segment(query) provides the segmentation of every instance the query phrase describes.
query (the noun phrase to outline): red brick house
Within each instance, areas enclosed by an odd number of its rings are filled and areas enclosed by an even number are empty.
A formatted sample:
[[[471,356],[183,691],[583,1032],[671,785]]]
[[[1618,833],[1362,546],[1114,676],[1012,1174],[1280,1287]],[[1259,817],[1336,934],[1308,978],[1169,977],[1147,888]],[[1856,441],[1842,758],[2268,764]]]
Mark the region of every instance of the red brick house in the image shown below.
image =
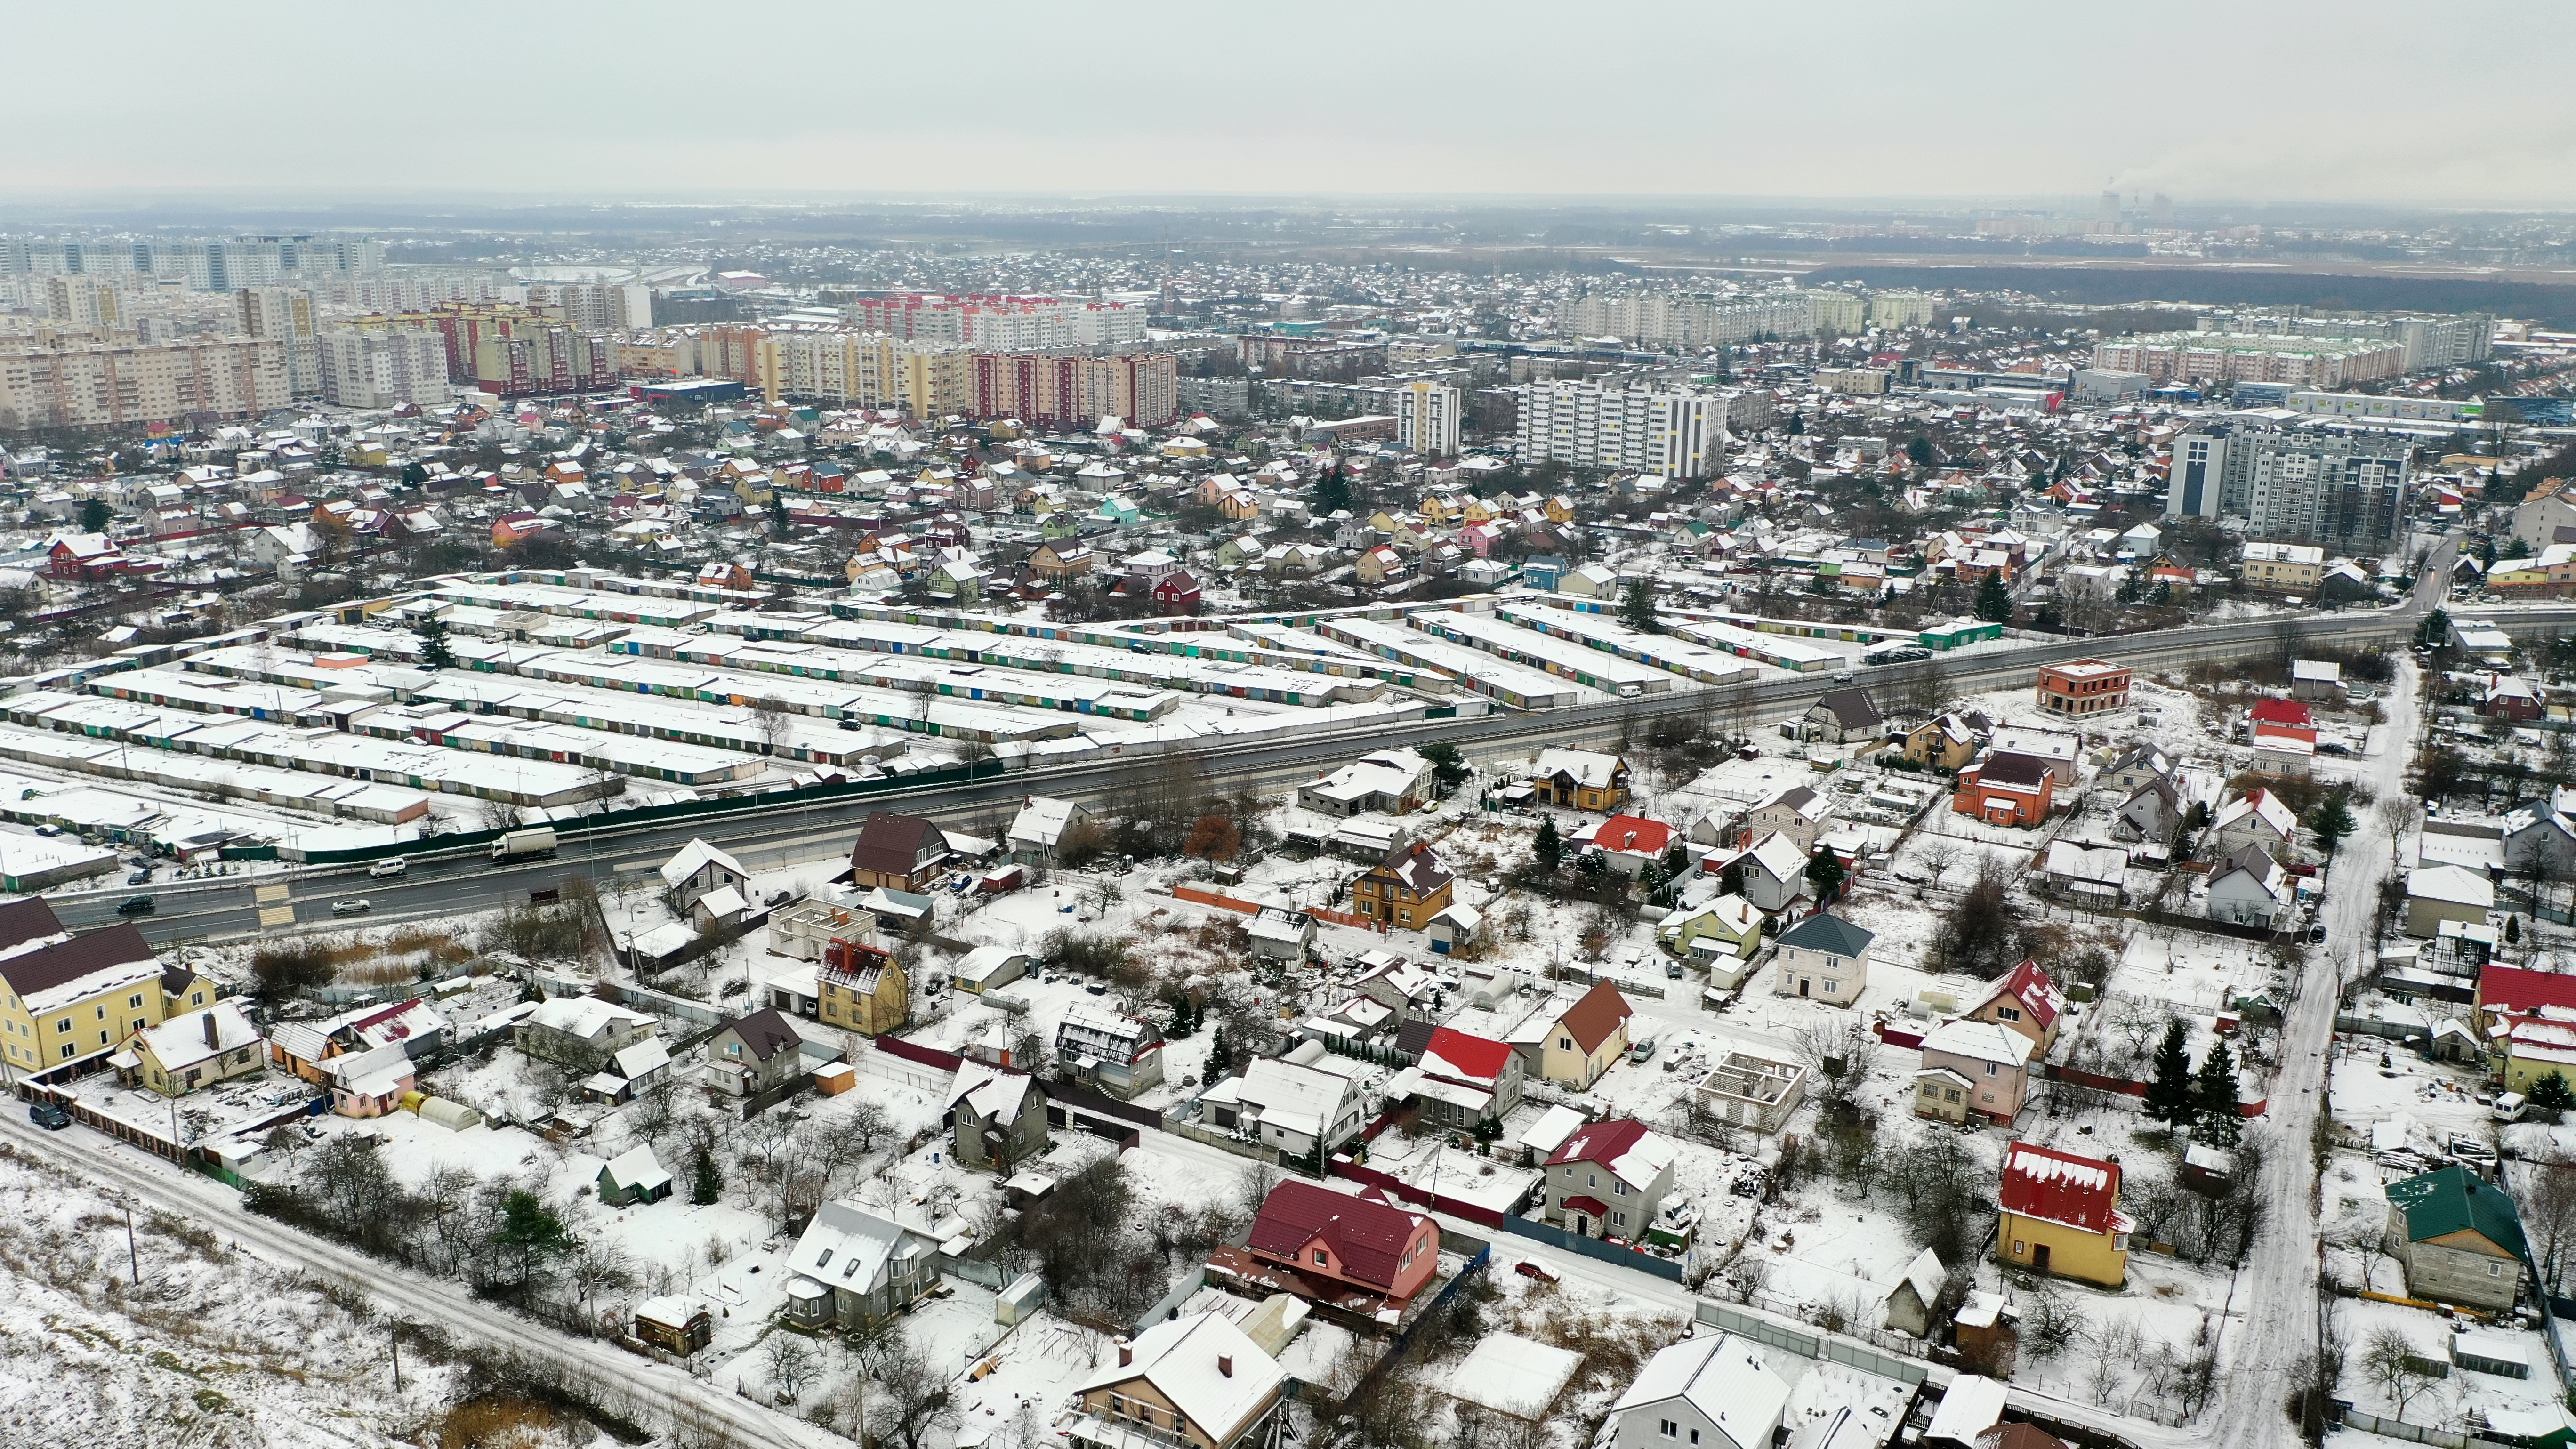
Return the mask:
[[[2066,716],[2083,716],[2127,707],[2132,670],[2107,660],[2089,659],[2042,666],[2037,675],[2037,704],[2043,711]]]
[[[1952,810],[1995,824],[2024,827],[2042,824],[2053,808],[2055,772],[2046,758],[1996,751],[1959,772]]]
[[[1265,1199],[1246,1242],[1256,1261],[1293,1270],[1296,1275],[1355,1287],[1401,1304],[1431,1280],[1438,1260],[1439,1228],[1432,1218],[1378,1200],[1346,1194],[1294,1179],[1278,1183]]]

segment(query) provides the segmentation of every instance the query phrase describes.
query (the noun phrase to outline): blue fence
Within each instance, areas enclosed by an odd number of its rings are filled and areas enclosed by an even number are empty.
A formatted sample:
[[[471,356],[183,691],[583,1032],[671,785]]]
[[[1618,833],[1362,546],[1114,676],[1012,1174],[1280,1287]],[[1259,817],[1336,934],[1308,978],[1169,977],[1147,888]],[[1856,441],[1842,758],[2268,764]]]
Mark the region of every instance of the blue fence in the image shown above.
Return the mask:
[[[1501,1221],[1505,1230],[1611,1264],[1654,1274],[1677,1283],[1685,1279],[1681,1262],[1618,1246],[1542,1222],[1514,1215],[1505,1215]]]

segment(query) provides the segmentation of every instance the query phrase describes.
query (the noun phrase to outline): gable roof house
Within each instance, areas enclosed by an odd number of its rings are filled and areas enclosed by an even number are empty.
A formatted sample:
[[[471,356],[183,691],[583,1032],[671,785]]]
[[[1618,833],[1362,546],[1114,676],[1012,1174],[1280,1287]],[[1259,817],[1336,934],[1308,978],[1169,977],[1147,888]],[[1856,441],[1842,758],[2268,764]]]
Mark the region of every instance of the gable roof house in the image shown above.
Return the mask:
[[[2487,874],[2461,865],[2422,865],[2408,872],[2406,886],[2407,912],[2404,929],[2407,935],[2423,938],[2435,937],[2446,920],[2483,926],[2496,902],[2495,886]]]
[[[1121,1014],[1077,1007],[1060,1020],[1055,1041],[1056,1063],[1079,1083],[1094,1086],[1126,1101],[1163,1083],[1163,1038],[1151,1022]]]
[[[2409,1296],[2494,1311],[2509,1310],[2518,1300],[2532,1256],[2511,1197],[2464,1166],[2453,1165],[2388,1184],[2384,1190],[2389,1206],[2389,1237],[2405,1267]]]
[[[1416,842],[1396,847],[1375,867],[1352,881],[1354,913],[1394,928],[1419,929],[1453,904],[1455,876],[1426,842]]]
[[[1215,1126],[1247,1132],[1258,1143],[1290,1158],[1317,1158],[1319,1146],[1326,1157],[1356,1136],[1365,1124],[1363,1097],[1355,1081],[1343,1074],[1286,1059],[1265,1057],[1254,1060],[1243,1075],[1220,1082],[1200,1099]]]
[[[1769,1449],[1778,1439],[1793,1386],[1769,1368],[1756,1345],[1729,1332],[1686,1339],[1663,1348],[1641,1369],[1611,1411],[1607,1449],[1672,1449],[1680,1444],[1702,1449]]]
[[[816,971],[817,1017],[825,1024],[873,1036],[896,1030],[909,1019],[908,975],[900,961],[890,952],[866,940],[837,935],[826,941]]]
[[[1774,832],[1794,842],[1802,855],[1811,854],[1832,815],[1832,806],[1820,793],[1804,785],[1790,785],[1768,795],[1748,810],[1736,841],[1743,846]]]
[[[1577,1090],[1587,1090],[1628,1048],[1627,1022],[1634,1009],[1609,982],[1597,982],[1579,998],[1559,1009],[1542,1005],[1508,1036],[1512,1045],[1532,1059],[1538,1077]]]
[[[1370,811],[1392,815],[1413,812],[1433,798],[1433,768],[1431,762],[1409,748],[1374,751],[1298,788],[1299,805],[1340,819]]]
[[[1590,1237],[1636,1240],[1651,1226],[1672,1183],[1676,1145],[1633,1119],[1622,1118],[1588,1124],[1568,1137],[1546,1160],[1545,1207],[1550,1223]]]
[[[2020,1033],[1994,1021],[1954,1018],[1937,1026],[1923,1037],[1914,1108],[1915,1114],[1963,1124],[1973,1115],[2009,1126],[2023,1106],[2035,1043]]]
[[[853,885],[860,888],[879,887],[903,891],[918,891],[941,876],[951,849],[939,827],[929,818],[881,811],[870,813],[853,845],[850,857]]]
[[[2228,856],[2211,870],[2206,899],[2207,917],[2241,925],[2276,927],[2295,904],[2295,882],[2262,846],[2248,843]]]
[[[751,1096],[786,1085],[803,1071],[802,1040],[789,1019],[774,1008],[764,1008],[758,1012],[725,1021],[704,1046],[709,1075],[726,1090],[738,1096]]]
[[[2042,757],[1995,749],[1958,773],[1952,810],[1999,826],[2030,827],[2044,823],[2053,808],[2057,772],[2052,762]]]
[[[2152,778],[2139,785],[2115,813],[2112,832],[2117,838],[2152,845],[2161,851],[2169,852],[2178,838],[2185,814],[2179,791],[2171,779]]]
[[[1826,691],[1800,718],[1797,731],[1801,740],[1846,743],[1879,738],[1884,732],[1885,720],[1866,691],[1857,687]]]
[[[850,1200],[831,1200],[821,1205],[787,1259],[786,1309],[791,1320],[811,1328],[833,1323],[846,1329],[886,1320],[938,1285],[938,1239]]]
[[[239,1076],[258,1075],[263,1072],[261,1034],[235,1002],[219,1001],[210,1006],[178,1015],[134,1033],[125,1049],[110,1057],[122,1076],[171,1098]]]
[[[1068,831],[1090,818],[1089,808],[1069,799],[1027,795],[1005,833],[1005,846],[1012,859],[1020,863],[1051,867],[1057,864],[1057,853]]]
[[[1529,777],[1534,796],[1541,803],[1608,812],[1618,810],[1628,799],[1629,768],[1621,757],[1589,751],[1551,748],[1541,751]]]
[[[2007,1151],[2000,1182],[1997,1257],[2009,1265],[2083,1279],[2116,1288],[2124,1285],[2131,1219],[2117,1207],[2122,1171],[2119,1164],[2018,1141]]]
[[[2212,820],[2205,838],[2205,849],[2214,860],[2248,844],[2260,845],[2276,858],[2296,859],[2293,850],[2298,823],[2296,816],[2269,790],[2254,789],[2223,805]]]
[[[1383,1095],[1390,1100],[1415,1099],[1424,1118],[1437,1125],[1468,1129],[1507,1115],[1521,1103],[1528,1064],[1508,1043],[1445,1026],[1434,1026],[1417,1062],[1391,1079]]]
[[[1788,911],[1798,900],[1812,893],[1805,871],[1810,854],[1789,837],[1775,831],[1756,840],[1748,849],[1733,855],[1711,855],[1702,861],[1702,871],[1723,876],[1729,868],[1741,864],[1741,894],[1760,910],[1776,914]]]
[[[1045,1099],[1034,1077],[971,1060],[961,1065],[952,1081],[945,1106],[955,1161],[962,1167],[1006,1174],[1018,1163],[1045,1150],[1050,1139]]]
[[[1277,1184],[1264,1199],[1245,1244],[1257,1263],[1294,1270],[1286,1285],[1303,1296],[1330,1297],[1346,1286],[1391,1303],[1405,1303],[1433,1279],[1438,1259],[1439,1227],[1430,1216],[1373,1197],[1348,1194],[1291,1178]]]
[[[683,914],[694,910],[700,900],[718,891],[732,890],[739,899],[748,892],[749,874],[732,855],[695,837],[660,868],[659,874],[665,888],[677,894]]]
[[[2024,960],[1987,987],[1981,998],[1961,1015],[1967,1019],[1995,1022],[2030,1039],[2037,1054],[2044,1057],[2055,1045],[2066,1008],[2065,992],[2035,960]]]
[[[1198,1449],[1235,1449],[1258,1439],[1276,1411],[1288,1376],[1225,1314],[1205,1312],[1171,1318],[1118,1345],[1115,1362],[1097,1368],[1075,1385],[1070,1403],[1055,1432],[1078,1449],[1141,1449],[1145,1445],[1175,1445]]]

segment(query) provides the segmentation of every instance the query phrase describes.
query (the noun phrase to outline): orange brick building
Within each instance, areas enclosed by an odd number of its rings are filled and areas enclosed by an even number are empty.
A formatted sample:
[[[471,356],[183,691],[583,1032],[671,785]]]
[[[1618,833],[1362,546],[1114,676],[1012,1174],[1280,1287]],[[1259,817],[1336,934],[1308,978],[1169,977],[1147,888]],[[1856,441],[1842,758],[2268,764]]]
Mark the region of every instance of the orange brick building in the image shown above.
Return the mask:
[[[2083,716],[2123,708],[2127,706],[2132,674],[2129,668],[2106,660],[2090,659],[2040,667],[2037,679],[2037,705],[2043,710],[2063,716]]]

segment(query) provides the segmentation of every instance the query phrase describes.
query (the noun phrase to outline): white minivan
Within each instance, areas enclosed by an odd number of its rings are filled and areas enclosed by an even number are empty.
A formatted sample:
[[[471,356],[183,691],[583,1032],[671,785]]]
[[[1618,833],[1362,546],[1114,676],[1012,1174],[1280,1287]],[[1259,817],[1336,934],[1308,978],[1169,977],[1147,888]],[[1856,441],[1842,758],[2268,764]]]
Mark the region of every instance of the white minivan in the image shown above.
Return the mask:
[[[2498,1122],[2513,1122],[2521,1120],[2525,1114],[2528,1104],[2526,1097],[2522,1093],[2506,1092],[2496,1098],[2491,1107],[2491,1116]]]
[[[372,877],[390,877],[403,875],[407,867],[406,859],[401,857],[393,857],[372,862],[368,868],[368,874]]]

